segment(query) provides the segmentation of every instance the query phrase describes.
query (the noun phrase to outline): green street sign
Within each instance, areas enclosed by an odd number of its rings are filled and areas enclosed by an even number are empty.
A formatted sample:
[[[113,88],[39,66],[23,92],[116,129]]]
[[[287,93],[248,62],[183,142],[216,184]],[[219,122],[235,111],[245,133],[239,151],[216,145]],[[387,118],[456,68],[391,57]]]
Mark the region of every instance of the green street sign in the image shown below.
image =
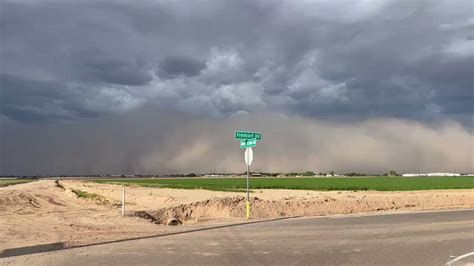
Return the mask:
[[[250,139],[240,140],[240,148],[245,149],[251,147],[256,146],[257,142],[257,139],[253,138],[255,139]]]
[[[250,132],[240,131],[236,131],[235,134],[235,138],[240,140],[247,139],[255,139],[258,141],[260,141],[262,138],[262,134],[258,132]]]

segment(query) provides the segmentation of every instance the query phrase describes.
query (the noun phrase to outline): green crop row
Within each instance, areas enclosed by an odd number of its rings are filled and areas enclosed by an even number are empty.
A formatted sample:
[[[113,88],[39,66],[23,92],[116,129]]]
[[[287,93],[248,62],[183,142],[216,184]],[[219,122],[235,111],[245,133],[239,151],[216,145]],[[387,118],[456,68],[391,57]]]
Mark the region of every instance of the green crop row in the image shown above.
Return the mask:
[[[281,189],[314,190],[326,191],[335,190],[360,190],[393,191],[428,190],[445,189],[474,189],[474,176],[463,176],[461,177],[374,177],[352,178],[250,178],[250,189]],[[246,189],[246,178],[211,178],[193,179],[177,178],[175,179],[124,179],[94,180],[94,182],[132,186],[156,187],[182,189],[203,189],[221,191],[242,191]]]

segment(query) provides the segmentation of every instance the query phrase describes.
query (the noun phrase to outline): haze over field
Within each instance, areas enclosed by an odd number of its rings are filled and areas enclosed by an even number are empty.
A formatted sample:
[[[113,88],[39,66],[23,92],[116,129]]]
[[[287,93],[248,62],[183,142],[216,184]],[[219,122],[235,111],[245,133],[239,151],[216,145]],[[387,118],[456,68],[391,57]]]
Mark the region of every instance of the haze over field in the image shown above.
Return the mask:
[[[0,174],[172,173],[177,172],[244,172],[242,153],[233,137],[234,129],[262,131],[263,139],[255,149],[254,171],[290,171],[383,172],[392,169],[402,172],[474,172],[473,110],[474,94],[474,9],[472,1],[360,1],[210,1],[206,2],[172,1],[109,2],[85,1],[4,1],[0,3]]]

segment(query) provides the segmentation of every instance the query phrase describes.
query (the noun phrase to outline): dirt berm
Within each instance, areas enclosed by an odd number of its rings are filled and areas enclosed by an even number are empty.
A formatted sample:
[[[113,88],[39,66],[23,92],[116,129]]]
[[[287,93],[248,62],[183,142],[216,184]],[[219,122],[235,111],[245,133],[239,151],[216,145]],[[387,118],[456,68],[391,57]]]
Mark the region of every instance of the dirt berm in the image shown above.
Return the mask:
[[[474,203],[466,203],[463,198],[450,198],[446,195],[434,195],[429,202],[424,202],[416,200],[417,194],[411,195],[408,194],[403,197],[380,199],[376,199],[368,198],[364,195],[355,196],[347,194],[344,200],[337,199],[330,196],[323,196],[318,199],[313,198],[308,200],[266,200],[256,197],[251,197],[251,216],[255,219],[263,219],[296,216],[311,216],[337,214],[362,213],[367,212],[399,210],[412,210],[446,208],[448,204],[451,208],[462,207],[473,207]],[[193,222],[197,219],[217,219],[240,218],[245,217],[245,206],[246,198],[239,196],[234,197],[214,198],[188,204],[184,204],[172,207],[162,208],[155,211],[140,211],[130,212],[129,215],[145,218],[157,224],[171,224],[175,225],[180,223]]]

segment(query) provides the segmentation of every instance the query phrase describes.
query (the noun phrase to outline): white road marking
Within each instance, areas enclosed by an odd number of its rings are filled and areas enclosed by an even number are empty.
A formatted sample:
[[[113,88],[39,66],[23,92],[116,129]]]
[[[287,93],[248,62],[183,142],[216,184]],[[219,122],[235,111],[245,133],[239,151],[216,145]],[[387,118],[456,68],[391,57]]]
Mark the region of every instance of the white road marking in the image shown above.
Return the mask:
[[[469,252],[471,253],[467,253],[463,255],[457,257],[452,260],[448,261],[446,264],[446,266],[452,265],[457,261],[461,260],[467,257],[474,255],[474,252]]]
[[[382,211],[359,213],[343,214],[339,214],[320,216],[312,216],[300,217],[300,219],[309,218],[328,218],[337,219],[351,217],[362,217],[377,216],[394,215],[411,214],[434,213],[457,212],[467,211],[471,211],[473,209],[469,209],[461,208],[459,209],[452,209],[430,210],[414,210],[392,211],[386,210],[388,211]]]
[[[203,256],[205,257],[212,256],[219,256],[221,255],[217,253],[207,252],[195,252],[191,254]]]

